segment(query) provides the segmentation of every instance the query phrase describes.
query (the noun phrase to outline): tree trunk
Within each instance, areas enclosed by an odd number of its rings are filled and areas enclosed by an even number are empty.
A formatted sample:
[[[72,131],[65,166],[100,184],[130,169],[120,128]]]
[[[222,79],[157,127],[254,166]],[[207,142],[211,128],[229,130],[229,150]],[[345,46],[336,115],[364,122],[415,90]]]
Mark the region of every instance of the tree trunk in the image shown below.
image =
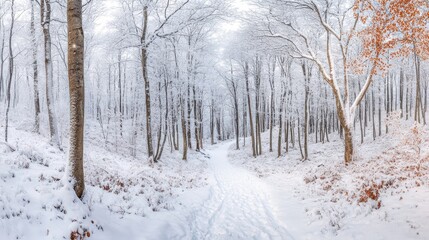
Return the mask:
[[[236,143],[236,150],[239,150],[239,119],[238,101],[237,97],[235,97],[235,98],[234,103],[235,120],[235,127]]]
[[[260,155],[262,154],[261,133],[263,127],[262,125],[261,118],[261,114],[260,109],[261,111],[260,100],[260,95],[261,75],[261,58],[257,56],[255,62],[255,107],[256,115],[255,113],[256,123],[256,155]]]
[[[214,114],[214,101],[213,97],[214,99],[213,92],[211,97],[210,114],[210,135],[211,145],[214,145],[214,128],[215,124],[214,121],[215,123]]]
[[[148,76],[147,61],[148,57],[146,41],[147,28],[148,16],[148,7],[144,5],[143,12],[143,28],[141,40],[142,49],[141,50],[141,60],[143,75],[145,91],[145,96],[146,118],[146,130],[147,150],[148,158],[151,159],[153,158],[152,128],[151,121],[151,107],[150,86],[150,82]]]
[[[274,98],[275,96],[274,83],[274,79],[276,67],[276,62],[274,58],[271,75],[269,78],[270,80],[270,113],[269,117],[270,121],[269,120],[270,127],[269,125],[270,137],[270,142],[269,151],[272,152],[273,150],[273,135],[274,119],[275,105],[274,107],[275,102]]]
[[[119,118],[120,132],[120,136],[123,136],[123,109],[122,90],[122,71],[121,54],[122,56],[121,51],[119,51],[118,56],[118,82],[119,100]]]
[[[77,196],[81,198],[84,192],[85,187],[84,182],[83,156],[84,140],[84,34],[82,24],[82,0],[68,0],[67,9],[68,37],[68,68],[70,99],[70,151],[69,159],[71,170],[71,174],[75,181],[74,184],[74,189]]]
[[[199,138],[200,149],[204,149],[203,142],[204,135],[203,122],[203,104],[202,100],[199,100],[198,103],[198,124],[199,128],[198,132]],[[204,95],[203,92],[202,92],[200,96],[202,96]]]
[[[14,2],[14,0],[11,0],[11,22],[9,34],[9,41],[8,45],[9,51],[9,72],[6,89],[6,97],[7,103],[5,115],[5,142],[8,142],[8,128],[9,120],[10,100],[10,96],[11,86],[13,75],[14,63],[14,59],[12,45],[13,30],[15,21]]]
[[[182,96],[180,96],[180,103],[181,121],[182,135],[183,153],[182,160],[187,160],[187,152],[188,148],[187,143],[188,143],[187,136],[187,129],[185,116],[184,105],[184,101]]]
[[[421,85],[420,62],[420,58],[415,52],[414,54],[416,77],[416,91],[415,110],[415,114],[414,121],[420,123],[422,119],[423,121],[424,125],[425,123],[425,117],[424,113],[423,108],[421,93]]]
[[[302,149],[301,140],[301,135],[300,131],[301,133],[300,127],[301,129],[300,121],[300,117],[298,117],[298,124],[297,128],[298,134],[298,143],[299,147],[302,160],[305,160],[305,157]]]
[[[40,104],[39,99],[38,78],[38,71],[37,50],[37,43],[35,29],[34,3],[34,0],[30,0],[31,6],[31,21],[30,25],[33,49],[33,61],[32,65],[33,69],[33,73],[34,101],[35,114],[34,127],[33,131],[36,133],[40,133]]]
[[[165,98],[166,106],[165,108],[166,110],[164,118],[164,133],[161,141],[161,137],[158,139],[158,145],[161,145],[157,149],[156,157],[155,157],[154,161],[157,162],[159,161],[162,155],[164,147],[166,142],[168,130],[168,120],[169,110],[168,99],[169,101],[168,89],[169,83],[168,85],[168,80],[166,77],[164,80]],[[161,92],[161,91],[162,90],[158,91]],[[160,142],[162,143],[160,144],[159,144]]]
[[[243,143],[243,147],[247,146],[246,145],[247,131],[247,107],[246,94],[243,90],[242,95],[242,127]]]
[[[231,85],[231,89],[230,91],[233,99],[234,107],[233,105],[234,111],[234,122],[233,124],[235,132],[236,144],[236,150],[239,150],[239,117],[238,100],[237,85],[234,79],[232,64],[231,65],[231,69],[230,71],[231,77],[230,81]]]
[[[51,7],[50,0],[42,0],[40,5],[41,7],[41,21],[43,30],[44,38],[44,48],[45,64],[46,86],[46,94],[48,114],[49,126],[50,131],[51,143],[59,147],[60,145],[56,117],[53,104],[53,71],[51,53],[51,38],[50,31],[51,11]]]
[[[353,142],[352,133],[349,127],[344,127],[344,137],[345,147],[344,160],[347,166],[352,160],[353,158]]]
[[[278,157],[280,157],[282,153],[282,140],[283,122],[283,113],[284,103],[286,96],[287,92],[285,87],[283,83],[282,84],[282,95],[280,100],[279,113],[278,120],[279,118],[279,123],[278,140],[278,144],[277,149],[278,149],[277,153]]]
[[[196,146],[196,151],[198,151],[200,150],[199,133],[199,123],[198,119],[199,119],[197,110],[197,106],[196,91],[195,82],[194,83],[192,87],[193,93],[193,102],[194,120],[194,131]],[[193,80],[195,81],[195,79]]]
[[[189,149],[192,149],[192,144],[191,137],[192,139],[191,132],[191,110],[192,112],[191,105],[191,94],[190,87],[191,89],[190,83],[191,85],[190,81],[192,73],[193,56],[191,53],[191,39],[189,35],[188,39],[188,43],[187,62],[187,137],[188,145]]]
[[[248,103],[247,103],[249,115],[249,119],[251,135],[252,155],[254,157],[256,157],[256,150],[255,133],[253,123],[251,99],[250,93],[249,80],[249,69],[248,64],[249,63],[245,62],[244,71],[245,81],[246,87],[247,99]]]
[[[3,93],[4,75],[3,76],[4,69],[4,65],[5,61],[4,58],[5,40],[3,35],[2,37],[2,42],[0,52],[0,103],[3,99]]]
[[[343,109],[341,100],[340,93],[339,91],[333,91],[334,96],[335,98],[337,113],[338,119],[340,123],[341,129],[343,129],[344,135],[345,150],[344,153],[344,161],[347,166],[352,160],[353,158],[353,140],[352,133],[350,125],[352,124],[352,119],[346,119],[345,110]]]
[[[288,119],[286,122],[285,142],[286,146],[286,153],[290,152],[289,151],[289,139],[290,123]]]
[[[308,138],[309,118],[309,84],[311,76],[311,70],[307,64],[303,63],[302,66],[302,70],[304,75],[305,81],[305,91],[304,112],[304,149],[303,160],[307,160],[308,158]]]

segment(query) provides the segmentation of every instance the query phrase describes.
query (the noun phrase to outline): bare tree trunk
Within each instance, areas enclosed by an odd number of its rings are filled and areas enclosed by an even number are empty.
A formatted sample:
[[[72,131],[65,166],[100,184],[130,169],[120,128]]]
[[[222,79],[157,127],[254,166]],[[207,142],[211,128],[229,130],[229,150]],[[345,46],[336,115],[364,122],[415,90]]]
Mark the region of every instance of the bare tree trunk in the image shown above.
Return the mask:
[[[203,149],[204,149],[203,142],[204,135],[203,122],[203,103],[201,98],[198,102],[198,114],[199,130],[198,132],[200,144],[200,148]],[[200,96],[202,96],[204,95],[202,91]]]
[[[240,129],[239,122],[239,115],[238,104],[237,93],[234,99],[234,103],[235,121],[235,126],[236,144],[236,150],[239,150],[239,127]],[[235,92],[237,91],[235,86]]]
[[[119,118],[120,132],[120,136],[123,136],[123,109],[122,90],[122,71],[121,54],[122,56],[121,51],[119,51],[118,56],[118,82],[119,100]]]
[[[285,142],[286,146],[286,153],[290,152],[289,151],[289,139],[290,123],[288,119],[286,122]]]
[[[272,69],[271,76],[269,76],[270,82],[270,113],[269,117],[270,119],[269,124],[270,124],[269,128],[270,134],[270,142],[269,151],[272,152],[273,150],[273,136],[274,114],[275,110],[274,101],[275,94],[274,85],[274,79],[276,66],[276,62],[274,58]]]
[[[158,161],[158,156],[161,144],[162,128],[163,120],[162,115],[161,117],[163,106],[162,108],[161,90],[161,82],[158,82],[158,98],[159,112],[160,114],[158,128],[157,141],[156,148],[153,161],[155,163],[159,162]]]
[[[187,137],[188,145],[189,149],[192,149],[192,143],[191,138],[192,140],[191,131],[191,110],[192,112],[191,105],[191,94],[190,87],[191,89],[190,83],[193,67],[193,56],[191,53],[191,38],[189,35],[188,39],[188,43],[187,62],[187,111]]]
[[[242,127],[243,143],[243,147],[247,146],[246,145],[247,131],[247,107],[246,94],[243,90],[242,95]]]
[[[183,155],[182,159],[185,160],[187,160],[187,152],[188,148],[187,143],[188,143],[187,136],[187,129],[185,116],[184,105],[184,101],[182,96],[180,96],[180,105],[181,119],[182,135],[183,141],[182,139],[183,149]]]
[[[414,121],[420,123],[422,119],[424,124],[425,124],[425,117],[424,113],[423,108],[421,93],[421,87],[420,60],[419,56],[415,53],[414,54],[414,59],[416,75],[416,91],[415,110]]]
[[[424,108],[423,115],[426,116],[427,108],[428,104],[428,100],[427,96],[429,81],[428,79],[426,79],[424,85]]]
[[[283,122],[283,113],[284,103],[286,96],[287,92],[283,82],[282,85],[282,95],[280,100],[279,113],[278,117],[279,121],[278,141],[278,145],[277,147],[278,151],[277,152],[277,156],[280,157],[282,153],[282,140]]]
[[[229,81],[231,86],[230,87],[230,92],[233,99],[233,101],[234,107],[233,105],[234,113],[234,122],[233,124],[235,132],[236,144],[236,150],[239,150],[239,118],[238,99],[238,88],[237,84],[234,79],[232,64],[230,70],[231,78]]]
[[[4,81],[4,74],[3,76],[4,68],[4,62],[5,64],[4,55],[5,44],[4,33],[2,36],[2,42],[0,52],[0,87],[0,103],[3,99],[3,95]]]
[[[189,149],[192,149],[191,132],[191,110],[192,112],[190,100],[191,96],[190,89],[190,84],[188,80],[187,93],[187,119],[186,117],[187,123],[187,137],[188,145]]]
[[[400,87],[399,94],[399,102],[401,113],[401,118],[403,118],[404,114],[403,108],[404,88],[404,72],[402,66],[400,69],[400,80],[399,89]]]
[[[173,145],[175,150],[179,150],[179,132],[178,119],[177,114],[179,113],[178,104],[174,104],[174,99],[173,90],[171,86],[170,88],[171,102],[171,117],[172,125],[171,123]],[[178,63],[176,46],[175,45],[173,41],[174,56],[175,62],[175,77],[176,81],[180,81],[180,71]]]
[[[359,117],[360,130],[361,144],[362,144],[364,140],[364,129],[363,129],[364,127],[362,123],[362,105],[360,104],[358,108],[359,114],[358,113]],[[358,86],[360,90],[361,89],[360,82],[358,82]]]
[[[329,142],[329,136],[328,121],[328,109],[326,109],[325,117],[325,121],[324,126],[325,130],[324,130],[326,137],[326,141]]]
[[[218,112],[217,111],[216,122],[217,138],[218,141],[224,140],[222,139],[221,126],[221,118],[220,114],[222,113]]]
[[[5,142],[8,142],[8,129],[9,119],[10,101],[10,97],[11,85],[13,76],[14,64],[14,57],[13,53],[12,44],[13,30],[15,21],[14,2],[14,0],[11,0],[11,24],[10,26],[8,47],[9,51],[9,71],[6,89],[6,99],[7,103],[5,115]]]
[[[245,62],[244,71],[245,80],[247,96],[248,105],[249,119],[251,134],[252,155],[254,157],[256,157],[256,149],[255,134],[254,130],[252,112],[251,101],[249,83],[249,69],[248,64],[249,63]]]
[[[49,125],[51,141],[56,146],[60,147],[60,144],[58,132],[56,115],[54,110],[53,101],[53,70],[51,52],[51,38],[50,31],[51,11],[51,7],[50,0],[42,0],[40,5],[41,7],[41,24],[43,29],[44,39],[44,48],[45,64],[46,86],[46,94],[48,114]]]
[[[83,156],[84,140],[84,36],[82,24],[82,0],[68,0],[67,9],[68,37],[68,67],[70,99],[70,151],[69,159],[71,170],[71,174],[75,181],[74,184],[74,189],[77,196],[81,198],[84,192],[85,187],[84,182]]]
[[[263,127],[261,121],[261,114],[260,109],[261,111],[260,100],[260,95],[261,75],[261,58],[257,56],[255,62],[255,106],[256,112],[255,116],[256,120],[256,152],[257,156],[262,154],[261,133],[262,129],[261,128]]]
[[[301,140],[301,135],[300,131],[301,133],[300,127],[301,129],[300,118],[299,116],[298,119],[298,124],[297,128],[298,134],[298,143],[299,147],[302,160],[304,160],[304,156],[305,157],[302,149]]]
[[[33,69],[33,77],[34,97],[35,119],[33,132],[39,133],[40,129],[40,104],[39,99],[38,78],[38,71],[37,50],[37,43],[35,30],[34,1],[35,0],[30,0],[31,6],[31,19],[30,28],[32,40],[33,54],[33,61],[32,65]]]
[[[304,111],[304,149],[303,160],[307,160],[308,158],[308,138],[309,118],[309,84],[311,76],[311,70],[309,66],[305,63],[302,63],[302,70],[304,75],[305,81],[305,90]]]
[[[211,145],[214,145],[214,128],[215,124],[214,113],[214,100],[213,91],[211,95],[210,113],[210,133]]]
[[[195,84],[195,80],[194,78],[194,83],[192,87],[193,95],[193,101],[194,119],[194,131],[196,146],[196,151],[198,151],[200,150],[199,133],[199,123],[198,118],[199,120],[197,109],[196,89]]]
[[[388,116],[390,111],[390,106],[389,108],[390,102],[390,88],[389,90],[390,82],[390,77],[388,72],[387,75],[385,82],[385,106],[386,116]],[[388,128],[387,121],[385,125],[386,135],[388,132]]]
[[[141,43],[142,47],[141,52],[141,60],[143,75],[145,91],[145,96],[146,118],[146,124],[147,150],[148,158],[152,160],[153,154],[152,132],[151,115],[151,106],[150,87],[150,83],[148,75],[147,62],[148,57],[146,39],[147,30],[148,16],[148,7],[144,5],[143,12],[143,27],[141,39]]]
[[[169,86],[167,78],[164,79],[165,99],[166,105],[165,110],[166,108],[164,123],[164,133],[160,147],[157,148],[157,152],[155,156],[156,156],[154,160],[156,163],[161,158],[167,137],[168,129],[168,117],[169,113],[168,98],[169,98],[168,93],[168,86]],[[161,142],[161,136],[160,139],[157,141],[160,142]],[[159,145],[160,144],[158,142],[158,147]],[[161,91],[162,90],[158,91],[161,92]]]
[[[381,129],[381,100],[382,102],[381,97],[381,88],[380,90],[381,86],[380,88],[381,83],[379,86],[379,90],[378,88],[379,92],[378,103],[378,119],[379,135],[380,137],[382,132]]]
[[[315,130],[314,129],[315,137],[315,142],[318,143],[318,136],[320,132],[320,137],[322,133],[323,132],[321,128],[319,131],[319,118],[320,118],[320,125],[322,125],[323,118],[322,117],[319,117],[319,110],[317,108],[316,113],[314,126]],[[322,138],[321,136],[319,140],[322,142]],[[321,114],[320,116],[322,116],[322,111],[321,109]]]
[[[344,141],[345,145],[344,158],[345,164],[347,165],[352,161],[353,157],[353,141],[351,127],[350,127],[352,119],[349,119],[349,121],[347,121],[344,110],[342,107],[341,97],[340,96],[340,92],[338,91],[333,91],[336,103],[337,114],[340,125],[344,132]]]

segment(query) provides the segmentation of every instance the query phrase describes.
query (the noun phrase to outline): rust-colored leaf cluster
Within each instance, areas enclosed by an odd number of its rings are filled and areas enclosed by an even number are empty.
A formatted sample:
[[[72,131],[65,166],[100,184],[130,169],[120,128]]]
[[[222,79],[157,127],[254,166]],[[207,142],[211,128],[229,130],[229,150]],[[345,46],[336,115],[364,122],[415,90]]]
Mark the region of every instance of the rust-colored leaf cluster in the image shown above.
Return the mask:
[[[377,209],[381,208],[380,192],[385,189],[389,188],[392,184],[393,181],[381,181],[381,183],[377,184],[377,183],[373,181],[372,180],[370,185],[365,184],[363,185],[361,191],[360,195],[358,199],[358,203],[366,203],[370,200],[374,201],[378,204],[374,207]]]
[[[403,139],[398,141],[397,145],[386,150],[373,157],[351,163],[346,169],[341,164],[323,167],[316,172],[309,172],[303,179],[305,183],[311,186],[310,188],[313,194],[329,197],[331,202],[336,202],[340,199],[344,199],[351,204],[367,205],[371,206],[375,209],[379,209],[382,205],[383,196],[390,195],[397,195],[400,199],[404,193],[412,189],[429,186],[429,153],[423,150],[428,149],[429,144],[429,140],[427,132],[423,127],[415,124],[409,129],[397,136]],[[398,124],[395,128],[400,128]]]
[[[70,236],[70,240],[83,240],[89,238],[91,235],[89,231],[86,230],[82,233],[77,232],[79,231],[75,231],[71,232]]]
[[[428,27],[429,15],[429,3],[424,0],[356,0],[354,7],[355,17],[358,17],[364,27],[359,33],[359,37],[361,38],[363,45],[362,57],[369,60],[372,64],[376,64],[377,68],[373,71],[386,71],[389,66],[385,58],[405,57],[413,53],[424,59],[429,58],[429,31]]]

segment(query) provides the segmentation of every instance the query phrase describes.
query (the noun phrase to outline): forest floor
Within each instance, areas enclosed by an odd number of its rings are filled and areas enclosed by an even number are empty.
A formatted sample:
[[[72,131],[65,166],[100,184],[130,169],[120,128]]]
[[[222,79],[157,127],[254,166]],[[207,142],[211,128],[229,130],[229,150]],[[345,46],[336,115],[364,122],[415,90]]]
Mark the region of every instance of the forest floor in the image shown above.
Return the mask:
[[[393,133],[385,134],[373,141],[371,136],[367,136],[363,144],[355,143],[356,158],[349,166],[345,166],[343,160],[343,142],[338,136],[330,135],[330,142],[314,143],[312,138],[309,147],[309,160],[302,162],[298,144],[286,154],[284,148],[282,157],[277,159],[276,144],[272,153],[265,147],[262,155],[255,158],[251,156],[250,144],[239,150],[231,146],[228,157],[233,164],[248,170],[268,184],[273,191],[272,202],[277,207],[275,213],[294,239],[429,239],[429,164],[429,132],[427,127],[412,127],[410,123],[405,123]],[[269,135],[265,132],[262,136],[264,146],[269,146]]]
[[[32,125],[24,123],[10,127],[8,146],[0,141],[0,240],[17,239],[70,239],[70,233],[76,231],[83,236],[89,234],[91,239],[181,239],[185,236],[189,236],[189,228],[181,223],[187,222],[185,215],[174,213],[184,211],[184,206],[195,207],[193,202],[200,202],[208,192],[207,188],[209,175],[207,168],[206,155],[193,151],[189,153],[189,162],[182,161],[180,153],[165,153],[162,162],[152,166],[145,160],[134,158],[105,149],[100,138],[91,132],[87,132],[85,148],[85,178],[86,186],[85,195],[82,201],[78,200],[74,194],[69,181],[64,176],[67,166],[68,147],[65,143],[64,152],[52,146],[47,138],[31,132],[27,127]],[[0,138],[4,138],[1,131]]]
[[[184,163],[178,153],[166,153],[161,163],[151,166],[148,162],[107,151],[98,143],[100,139],[87,139],[85,154],[86,192],[83,201],[76,199],[65,175],[68,151],[61,151],[50,145],[46,139],[27,130],[21,126],[12,126],[10,136],[10,147],[0,143],[0,239],[70,239],[70,234],[90,235],[90,239],[157,239],[402,239],[429,239],[429,233],[429,137],[422,128],[417,131],[408,130],[397,136],[387,135],[356,145],[357,160],[347,167],[342,162],[342,141],[332,136],[330,143],[310,143],[310,160],[301,162],[298,146],[291,148],[289,153],[277,158],[275,153],[267,151],[257,158],[252,158],[249,144],[240,150],[234,150],[235,142],[229,141],[208,147],[202,152],[190,151],[190,161]],[[268,135],[263,133],[263,146],[268,146]],[[421,151],[417,157],[416,138]]]

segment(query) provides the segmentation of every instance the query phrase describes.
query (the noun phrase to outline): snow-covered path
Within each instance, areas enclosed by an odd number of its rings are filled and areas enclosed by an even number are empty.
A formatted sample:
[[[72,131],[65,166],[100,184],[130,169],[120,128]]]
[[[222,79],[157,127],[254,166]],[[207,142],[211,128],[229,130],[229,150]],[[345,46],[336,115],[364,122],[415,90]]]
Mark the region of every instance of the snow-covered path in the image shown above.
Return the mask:
[[[271,195],[270,188],[267,184],[246,170],[232,165],[228,162],[227,154],[230,143],[224,143],[211,151],[209,151],[210,159],[208,159],[209,167],[213,173],[215,181],[210,189],[210,194],[208,200],[204,202],[202,207],[194,211],[188,219],[191,229],[192,239],[293,239],[288,232],[281,224],[276,217],[274,213],[275,208],[270,201]]]

